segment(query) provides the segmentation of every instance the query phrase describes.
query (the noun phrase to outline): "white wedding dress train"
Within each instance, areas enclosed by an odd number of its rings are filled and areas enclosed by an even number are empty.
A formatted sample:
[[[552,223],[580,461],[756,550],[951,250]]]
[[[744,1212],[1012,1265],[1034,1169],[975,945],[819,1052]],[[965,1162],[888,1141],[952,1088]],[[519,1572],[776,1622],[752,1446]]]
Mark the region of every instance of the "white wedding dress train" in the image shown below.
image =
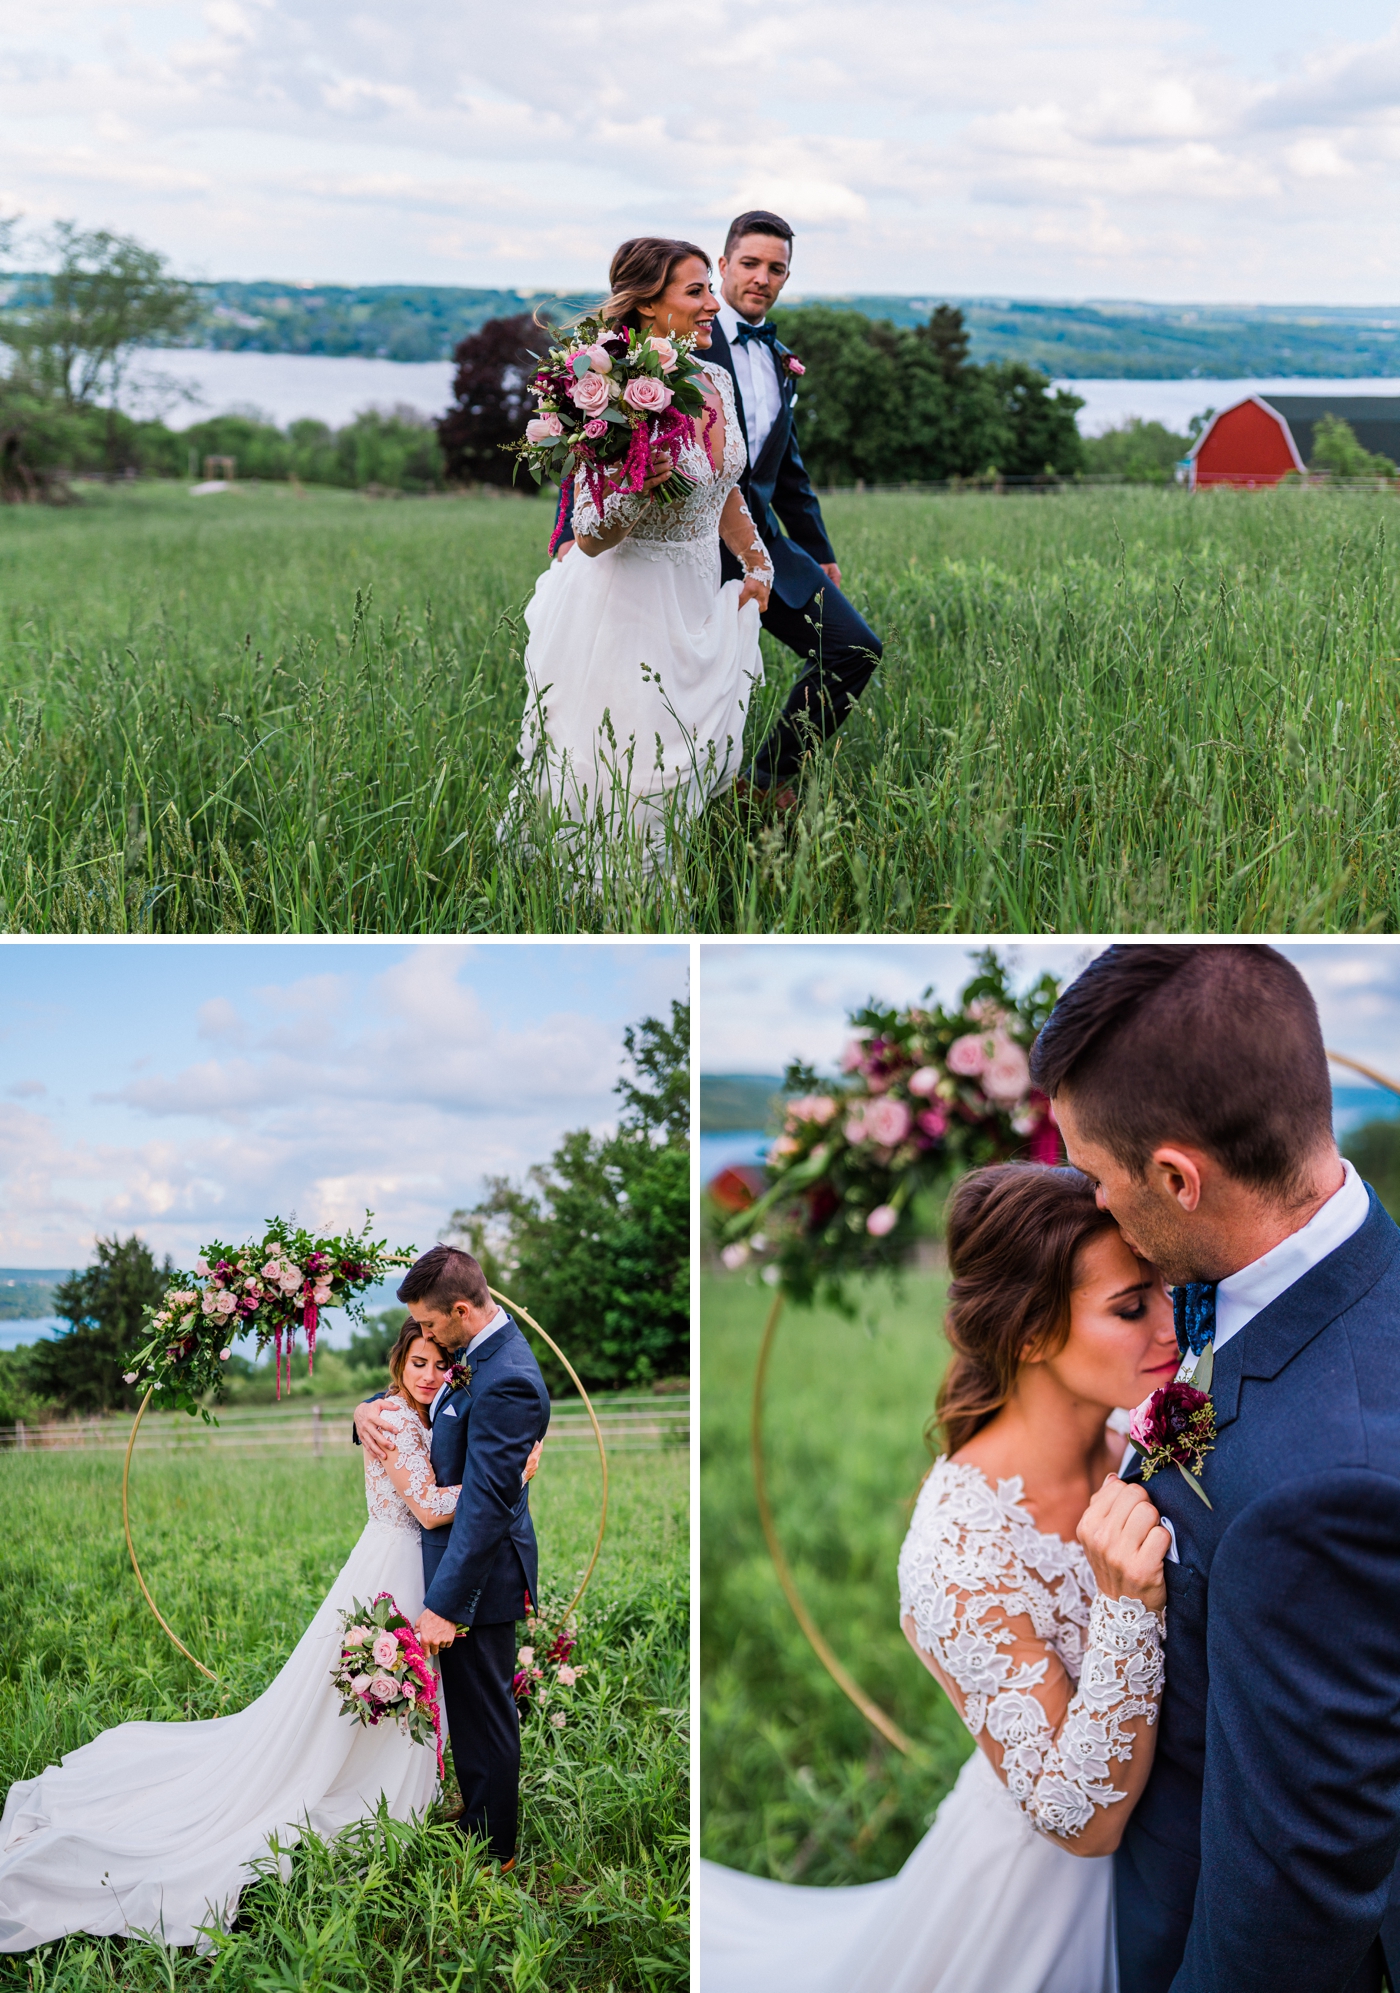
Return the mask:
[[[542,573],[525,611],[527,698],[519,750],[526,770],[516,796],[530,791],[560,813],[562,839],[581,849],[590,829],[611,841],[635,833],[649,865],[662,858],[670,826],[680,827],[738,774],[749,702],[763,680],[758,603],[739,607],[740,581],[720,584],[719,517],[745,466],[746,448],[729,374],[714,366],[706,369],[721,395],[725,426],[723,457],[716,470],[700,437],[678,453],[677,466],[694,484],[690,496],[666,505],[637,495],[609,495],[601,518],[580,477],[575,483],[574,530],[594,537],[620,520],[634,521],[626,538],[592,558],[575,549]],[[754,533],[755,559],[769,559]]]
[[[935,1660],[973,1736],[991,1740],[997,1763],[978,1745],[919,1845],[895,1877],[866,1885],[824,1889],[783,1884],[702,1862],[699,1891],[699,1993],[1116,1993],[1111,1856],[1075,1856],[1046,1833],[1074,1836],[1112,1796],[1111,1765],[1132,1751],[1124,1724],[1140,1715],[1154,1722],[1162,1682],[1161,1620],[1135,1600],[1099,1597],[1082,1547],[1036,1530],[1018,1478],[991,1485],[977,1469],[942,1459],[924,1483],[900,1558],[901,1611],[913,1617],[920,1644]]]
[[[266,1857],[271,1835],[286,1848],[307,1828],[326,1837],[376,1812],[382,1798],[396,1819],[424,1814],[438,1787],[434,1747],[411,1742],[391,1721],[368,1728],[343,1715],[330,1675],[339,1657],[340,1612],[388,1591],[410,1620],[422,1613],[424,1588],[419,1525],[378,1464],[366,1457],[367,1525],[313,1619],[268,1690],[235,1715],[193,1722],[129,1722],[106,1731],[40,1774],[11,1786],[0,1822],[0,1952],[20,1952],[79,1931],[101,1936],[151,1931],[173,1946],[198,1944],[202,1925],[228,1929],[257,1857]],[[444,1516],[452,1513],[458,1490],[432,1488],[425,1432],[412,1412],[400,1416],[400,1458],[410,1467],[414,1497]]]

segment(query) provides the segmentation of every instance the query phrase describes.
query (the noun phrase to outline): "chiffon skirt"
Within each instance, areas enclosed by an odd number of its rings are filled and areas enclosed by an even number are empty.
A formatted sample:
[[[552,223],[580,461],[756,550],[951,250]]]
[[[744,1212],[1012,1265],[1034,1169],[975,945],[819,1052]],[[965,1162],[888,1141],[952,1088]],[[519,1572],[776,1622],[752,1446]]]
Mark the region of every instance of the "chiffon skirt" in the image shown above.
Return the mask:
[[[558,812],[566,840],[588,827],[609,840],[635,833],[653,860],[665,847],[667,827],[680,825],[732,782],[740,767],[745,722],[752,694],[761,683],[760,612],[755,601],[739,607],[740,581],[719,584],[718,542],[625,541],[592,559],[576,549],[542,573],[525,613],[527,697],[520,747],[526,771],[522,787]]]
[[[433,1746],[414,1744],[391,1722],[368,1728],[343,1715],[329,1674],[339,1655],[340,1611],[387,1590],[410,1620],[422,1611],[424,1587],[419,1533],[371,1520],[313,1620],[268,1690],[235,1715],[193,1722],[131,1722],[109,1729],[41,1774],[11,1786],[0,1822],[0,1951],[19,1952],[78,1931],[100,1936],[148,1931],[177,1946],[198,1943],[202,1924],[229,1928],[254,1858],[267,1855],[270,1835],[289,1845],[308,1827],[325,1837],[376,1811],[382,1797],[397,1819],[424,1813],[436,1793],[437,1769]]]
[[[870,1884],[835,1888],[798,1887],[751,1876],[706,1861],[699,1866],[699,1993],[1116,1993],[1112,1916],[1112,1857],[1078,1858],[1034,1832],[979,1749],[970,1757],[924,1838],[896,1877]]]

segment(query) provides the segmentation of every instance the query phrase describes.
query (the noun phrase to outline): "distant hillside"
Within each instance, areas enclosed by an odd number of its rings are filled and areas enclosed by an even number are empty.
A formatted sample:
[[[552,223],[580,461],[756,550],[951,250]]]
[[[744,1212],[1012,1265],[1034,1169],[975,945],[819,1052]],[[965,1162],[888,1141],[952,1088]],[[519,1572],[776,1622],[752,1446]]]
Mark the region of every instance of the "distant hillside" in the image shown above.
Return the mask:
[[[1018,359],[1065,378],[1191,378],[1400,376],[1400,307],[1148,305],[1121,301],[1068,303],[974,297],[948,299],[966,314],[973,361]],[[489,319],[550,308],[559,317],[596,302],[601,290],[565,298],[549,292],[429,286],[362,286],[221,282],[196,286],[208,305],[204,322],[188,343],[218,349],[381,357],[402,361],[446,360],[462,338]],[[924,321],[940,299],[924,295],[788,296],[787,303],[824,303],[907,325]],[[47,279],[30,273],[0,281],[0,315],[41,298]]]
[[[724,1075],[702,1074],[700,1080],[700,1130],[704,1134],[768,1129],[774,1119],[775,1099],[782,1094],[783,1082],[779,1075]]]
[[[52,1295],[54,1286],[69,1277],[69,1270],[0,1268],[0,1321],[45,1318],[53,1313]]]

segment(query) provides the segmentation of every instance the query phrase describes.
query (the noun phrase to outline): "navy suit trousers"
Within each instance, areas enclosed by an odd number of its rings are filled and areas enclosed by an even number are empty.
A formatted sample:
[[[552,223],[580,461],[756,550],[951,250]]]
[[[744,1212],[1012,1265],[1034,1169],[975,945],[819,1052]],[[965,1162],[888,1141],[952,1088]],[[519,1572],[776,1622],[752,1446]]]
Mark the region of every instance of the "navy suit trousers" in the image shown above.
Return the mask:
[[[791,780],[798,773],[804,755],[838,729],[868,682],[883,653],[880,640],[839,590],[828,584],[800,608],[792,608],[774,593],[762,618],[762,627],[804,661],[778,722],[756,754],[751,779],[756,788],[767,789]]]
[[[442,1698],[451,1736],[454,1766],[463,1802],[459,1831],[484,1837],[494,1858],[504,1863],[516,1853],[521,1745],[519,1715],[513,1692],[517,1629],[514,1621],[473,1625],[440,1652]]]

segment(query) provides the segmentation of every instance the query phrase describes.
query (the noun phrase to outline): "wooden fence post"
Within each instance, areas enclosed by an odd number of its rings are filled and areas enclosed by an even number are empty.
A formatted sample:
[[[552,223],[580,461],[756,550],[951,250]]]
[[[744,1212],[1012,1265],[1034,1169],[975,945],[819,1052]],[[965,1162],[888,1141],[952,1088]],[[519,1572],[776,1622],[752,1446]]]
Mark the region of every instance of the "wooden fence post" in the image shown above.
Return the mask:
[[[313,1441],[314,1455],[318,1458],[322,1456],[322,1413],[320,1405],[313,1405],[312,1410]]]

